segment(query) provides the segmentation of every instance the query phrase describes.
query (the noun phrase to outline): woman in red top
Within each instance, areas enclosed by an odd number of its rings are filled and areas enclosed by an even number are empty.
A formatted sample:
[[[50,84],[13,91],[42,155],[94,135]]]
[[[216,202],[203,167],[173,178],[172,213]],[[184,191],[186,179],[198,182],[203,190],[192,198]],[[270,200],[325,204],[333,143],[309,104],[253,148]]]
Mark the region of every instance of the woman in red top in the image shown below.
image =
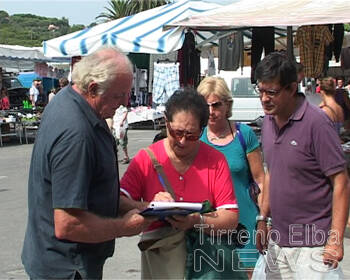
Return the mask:
[[[161,165],[174,192],[175,198],[166,192],[150,158],[144,149],[139,151],[130,164],[121,181],[121,202],[120,209],[125,210],[136,208],[143,210],[152,201],[202,202],[208,199],[216,211],[202,215],[195,213],[185,216],[173,216],[166,219],[166,223],[162,221],[155,221],[143,234],[151,234],[155,231],[165,231],[165,228],[171,228],[182,231],[192,229],[197,225],[205,224],[204,233],[208,234],[235,229],[238,222],[238,208],[228,164],[223,154],[199,140],[203,129],[207,123],[209,112],[205,99],[192,89],[185,89],[174,93],[166,104],[165,118],[166,118],[167,137],[153,144],[149,147]],[[149,258],[148,252],[142,252],[142,271],[146,271],[145,267],[147,262],[152,262]],[[162,259],[160,266],[164,270],[176,260]],[[169,275],[168,278],[184,278],[184,275]],[[185,259],[183,259],[183,266],[178,265],[178,271],[185,266]],[[147,275],[151,278],[155,278],[154,275]],[[142,278],[146,278],[143,274]]]
[[[1,88],[1,92],[0,109],[3,110],[8,110],[10,107],[8,95],[7,93],[7,89],[4,87]]]

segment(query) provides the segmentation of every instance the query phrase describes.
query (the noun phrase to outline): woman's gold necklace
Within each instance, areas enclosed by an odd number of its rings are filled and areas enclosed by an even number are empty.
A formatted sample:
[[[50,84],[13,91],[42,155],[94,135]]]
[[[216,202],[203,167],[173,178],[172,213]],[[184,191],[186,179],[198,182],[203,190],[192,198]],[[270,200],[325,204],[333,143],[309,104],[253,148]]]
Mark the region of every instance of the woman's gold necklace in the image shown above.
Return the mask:
[[[229,135],[231,134],[229,133],[226,131],[226,132],[219,135],[207,135],[209,136],[209,140],[212,141],[214,141],[224,139]]]

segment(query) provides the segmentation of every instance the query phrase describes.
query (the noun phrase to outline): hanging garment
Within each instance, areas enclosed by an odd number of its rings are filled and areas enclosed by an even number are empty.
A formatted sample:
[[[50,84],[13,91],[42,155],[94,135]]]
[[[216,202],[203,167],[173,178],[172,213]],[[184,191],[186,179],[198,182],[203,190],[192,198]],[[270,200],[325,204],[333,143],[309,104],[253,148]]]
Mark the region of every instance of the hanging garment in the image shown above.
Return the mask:
[[[152,101],[157,104],[165,104],[166,102],[173,93],[180,88],[179,79],[179,63],[154,63],[154,81],[153,79]]]
[[[170,62],[175,62],[178,60],[177,55],[178,52],[176,51],[165,54],[151,54],[150,57],[150,62],[148,74],[148,82],[149,80],[148,87],[148,91],[151,92],[152,92],[153,87],[152,80],[153,82],[153,78],[154,68],[153,70],[154,64],[155,62],[168,60]]]
[[[310,25],[308,26],[302,26],[297,29],[295,40],[295,44],[299,47],[300,53],[300,60],[304,67],[304,72],[306,77],[313,78],[318,78],[322,74],[324,65],[325,57],[325,47],[333,41],[333,37],[331,33],[326,25]]]
[[[133,80],[133,86],[134,90],[135,102],[137,105],[145,105],[145,92],[147,92],[147,69],[139,69],[135,67],[134,75]]]
[[[350,47],[345,47],[347,48],[342,48],[341,53],[341,67],[343,70],[350,69]]]
[[[326,48],[325,55],[324,69],[323,72],[324,76],[327,76],[327,74],[329,66],[329,61],[332,60],[333,54],[336,61],[337,62],[339,62],[344,36],[344,24],[330,24],[329,23],[328,28],[333,36],[334,40],[334,41],[329,44]]]
[[[178,60],[180,64],[179,68],[180,74],[180,83],[181,87],[192,86],[196,87],[200,81],[200,53],[195,47],[195,38],[192,32],[187,32],[185,35],[185,39],[182,48],[178,52]]]
[[[334,57],[337,63],[338,62],[339,62],[342,46],[344,37],[344,24],[333,24],[335,25],[330,24],[328,27],[332,35],[333,35],[334,41],[329,44],[326,48],[326,53],[328,60],[331,60],[334,53]]]
[[[252,28],[252,35],[251,58],[251,82],[254,83],[256,82],[255,77],[255,69],[258,63],[260,62],[263,50],[264,50],[264,52],[265,56],[274,51],[275,48],[274,27],[256,27]]]
[[[216,68],[215,64],[214,55],[212,50],[211,48],[208,52],[208,76],[212,76],[216,75]]]
[[[218,57],[219,55],[218,69],[228,71],[236,71],[241,64],[242,59],[244,50],[243,35],[242,31],[239,31],[220,39],[219,42],[219,52]]]

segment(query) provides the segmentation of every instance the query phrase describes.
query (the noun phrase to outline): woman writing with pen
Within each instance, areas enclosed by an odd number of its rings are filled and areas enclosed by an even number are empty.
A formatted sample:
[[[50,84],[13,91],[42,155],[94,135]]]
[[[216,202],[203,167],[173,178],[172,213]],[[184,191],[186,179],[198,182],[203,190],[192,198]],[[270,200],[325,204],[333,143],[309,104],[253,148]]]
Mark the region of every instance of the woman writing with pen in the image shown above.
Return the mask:
[[[136,208],[143,210],[152,201],[202,202],[208,199],[217,211],[202,215],[195,213],[185,216],[174,216],[166,218],[166,221],[156,221],[146,230],[144,234],[161,230],[165,232],[172,229],[183,231],[193,229],[195,225],[202,224],[212,225],[204,232],[235,229],[238,219],[238,209],[230,173],[225,157],[219,152],[205,143],[199,141],[203,128],[207,125],[209,111],[205,99],[192,89],[178,90],[172,95],[166,104],[165,116],[166,120],[167,137],[153,144],[149,148],[154,156],[163,168],[166,177],[171,185],[173,193],[167,191],[152,162],[151,155],[143,149],[132,160],[121,181],[121,193],[125,195],[121,197],[121,211]],[[146,252],[142,252],[142,266],[143,273],[150,261]],[[167,278],[183,278],[180,266],[177,275],[167,275]],[[164,259],[160,266],[165,268],[173,261]],[[142,278],[153,277],[149,275],[142,274]]]

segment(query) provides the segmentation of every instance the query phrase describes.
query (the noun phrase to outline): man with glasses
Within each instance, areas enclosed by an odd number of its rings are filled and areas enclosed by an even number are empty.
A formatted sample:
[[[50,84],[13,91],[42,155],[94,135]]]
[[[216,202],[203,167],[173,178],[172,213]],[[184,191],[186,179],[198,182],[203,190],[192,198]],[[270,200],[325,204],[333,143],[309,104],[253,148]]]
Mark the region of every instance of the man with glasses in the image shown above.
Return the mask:
[[[268,259],[267,279],[300,279],[305,278],[320,279],[332,269],[336,268],[343,257],[343,243],[344,231],[348,214],[349,192],[349,182],[346,168],[346,164],[338,137],[332,123],[322,111],[307,102],[304,95],[297,92],[297,73],[295,63],[291,61],[282,53],[272,53],[264,58],[258,65],[255,73],[257,81],[256,89],[260,96],[265,115],[262,131],[262,144],[267,170],[263,192],[263,200],[260,214],[256,217],[258,227],[257,246],[260,251],[267,249]],[[268,217],[272,217],[272,228],[270,236],[266,236],[267,230],[266,224]]]

